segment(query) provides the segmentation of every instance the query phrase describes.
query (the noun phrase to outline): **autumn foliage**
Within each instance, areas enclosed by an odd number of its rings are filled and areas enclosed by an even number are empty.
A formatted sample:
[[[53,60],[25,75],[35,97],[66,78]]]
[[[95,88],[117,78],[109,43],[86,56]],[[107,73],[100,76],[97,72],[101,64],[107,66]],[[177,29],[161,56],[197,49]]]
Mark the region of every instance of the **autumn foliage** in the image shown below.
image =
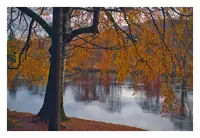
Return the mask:
[[[175,77],[185,79],[188,85],[192,84],[193,74],[193,35],[193,17],[191,16],[186,17],[174,14],[173,16],[170,16],[170,8],[165,8],[165,12],[164,17],[162,12],[156,9],[152,8],[153,12],[152,13],[142,8],[136,8],[133,10],[127,8],[125,11],[126,15],[122,12],[112,14],[115,19],[113,21],[110,13],[105,11],[100,11],[99,28],[99,34],[85,34],[74,38],[67,46],[67,51],[66,64],[65,68],[68,72],[72,73],[76,72],[76,67],[86,70],[91,67],[101,70],[102,74],[114,70],[117,74],[117,79],[120,85],[128,77],[134,78],[135,82],[139,82],[141,79],[149,81],[153,81],[164,77],[168,82],[171,77]],[[49,55],[48,50],[50,43],[47,44],[40,47],[38,45],[38,41],[32,39],[30,48],[23,57],[21,64],[18,70],[8,70],[8,81],[11,82],[18,73],[25,78],[33,78],[42,77],[44,83],[46,83],[48,78],[49,60]],[[164,83],[162,87],[162,97],[164,98],[163,105],[163,112],[165,113],[179,110],[179,106],[175,95],[172,88],[169,84]],[[11,61],[8,61],[8,65],[16,66],[19,61],[18,56],[22,47],[25,42],[14,39],[12,40],[8,40],[8,54]],[[90,14],[78,10],[73,13],[73,18],[75,19],[80,17],[80,20],[88,16],[88,22],[85,22],[84,25],[91,21]],[[192,9],[190,8],[177,8],[177,11],[181,14],[186,14],[191,13]],[[78,28],[81,27],[75,24],[81,22],[77,19],[74,24],[74,28]],[[132,39],[128,38],[131,36]]]

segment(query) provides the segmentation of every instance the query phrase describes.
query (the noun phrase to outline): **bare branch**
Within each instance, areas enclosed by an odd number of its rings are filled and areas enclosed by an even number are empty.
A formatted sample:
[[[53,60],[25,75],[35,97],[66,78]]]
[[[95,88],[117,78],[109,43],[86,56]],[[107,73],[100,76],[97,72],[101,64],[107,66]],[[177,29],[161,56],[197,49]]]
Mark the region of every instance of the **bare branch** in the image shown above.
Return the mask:
[[[18,69],[21,63],[21,57],[24,52],[25,52],[25,60],[26,58],[26,51],[27,53],[29,46],[30,48],[30,39],[32,30],[32,26],[33,26],[34,21],[32,18],[30,25],[29,26],[29,30],[26,42],[19,55],[19,62],[17,66],[15,67],[11,67],[7,66],[7,69]]]
[[[124,18],[126,21],[128,25],[129,29],[130,32],[130,24],[127,18],[126,10],[123,8],[119,8],[123,11],[124,15]],[[140,25],[133,22],[130,23],[136,26],[143,31],[145,30],[140,26]]]
[[[165,15],[165,11],[163,7],[160,9],[162,9],[163,19],[163,41],[165,38],[165,28],[166,30],[165,25],[165,21],[166,23],[165,18],[166,18]]]
[[[151,17],[153,21],[154,26],[155,26],[157,31],[159,34],[160,38],[162,41],[167,50],[171,53],[174,54],[169,48],[166,44],[164,39],[162,37],[163,35],[160,31],[156,23],[151,11],[150,8],[147,8],[149,11]],[[162,35],[162,36],[161,37],[161,35]]]
[[[32,27],[34,22],[34,20],[32,19],[29,26],[29,30],[27,38],[26,43],[25,42],[26,47],[25,54],[27,52],[30,46],[30,39],[32,31]],[[25,57],[26,59],[26,56]]]
[[[47,21],[45,21],[38,15],[30,9],[25,7],[17,7],[20,11],[24,13],[37,22],[41,25],[48,34],[51,38],[52,36],[52,27],[45,22]]]
[[[77,7],[73,7],[72,11],[73,9],[73,11],[76,10],[83,10],[89,12],[94,12],[94,10],[90,8]]]
[[[110,21],[112,22],[117,32],[117,30],[119,30],[123,33],[127,35],[126,36],[133,42],[131,43],[135,43],[136,41],[131,34],[129,34],[121,28],[120,28],[116,22],[115,21],[111,14],[112,13],[110,13],[106,11],[105,12],[105,13]]]
[[[193,16],[193,14],[189,14],[189,15],[182,14],[177,11],[172,7],[171,8],[172,10],[179,15],[182,16],[188,17]]]
[[[23,17],[26,24],[26,28],[25,29],[22,33],[19,40],[21,40],[24,34],[28,28],[28,23],[23,13],[22,16]]]
[[[19,10],[17,15],[13,20],[13,14],[12,16],[13,10],[13,8],[11,8],[11,17],[10,22],[9,22],[7,31],[10,29],[12,33],[12,30],[11,26],[12,22],[13,22],[18,19],[19,15],[20,15],[20,11]]]
[[[156,29],[160,36],[161,34],[162,36],[162,34],[159,29],[152,14],[152,10],[151,12],[150,8],[147,8],[152,19],[153,23],[156,28]]]
[[[98,25],[100,10],[101,9],[97,7],[96,9],[95,7],[93,18],[93,22],[92,26],[88,27],[80,28],[72,31],[70,38],[71,40],[75,37],[81,34],[86,33],[92,33],[96,34],[94,33],[99,33],[98,30]]]
[[[105,11],[106,9],[106,11],[115,12],[120,12],[122,11],[118,8],[100,8],[101,11]],[[73,10],[83,10],[89,12],[94,12],[94,10],[90,8],[76,7],[74,7]]]
[[[77,36],[79,38],[85,41],[87,45],[88,43],[95,47],[99,48],[100,49],[113,50],[115,50],[113,49],[117,47],[118,46],[108,47],[103,47],[96,44],[92,43],[89,41],[81,37]],[[91,47],[91,49],[92,49],[92,48]]]

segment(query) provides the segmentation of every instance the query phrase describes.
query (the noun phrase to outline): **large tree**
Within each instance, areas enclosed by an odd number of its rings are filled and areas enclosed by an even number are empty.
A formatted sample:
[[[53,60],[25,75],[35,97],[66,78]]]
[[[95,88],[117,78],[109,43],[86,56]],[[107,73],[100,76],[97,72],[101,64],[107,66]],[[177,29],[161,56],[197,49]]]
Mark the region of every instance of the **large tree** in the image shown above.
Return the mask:
[[[65,72],[65,68],[71,72],[75,66],[80,66],[86,64],[80,60],[84,57],[90,58],[89,53],[98,54],[93,49],[102,49],[101,56],[99,63],[99,68],[104,72],[111,69],[111,68],[117,71],[117,78],[120,83],[129,75],[135,73],[134,71],[139,70],[140,74],[137,72],[133,77],[141,77],[150,80],[156,79],[160,76],[164,76],[168,78],[172,76],[177,76],[183,78],[184,85],[192,81],[192,12],[193,14],[192,8],[150,8],[146,7],[142,8],[128,8],[124,7],[116,8],[105,8],[101,7],[89,8],[74,7],[68,8],[32,8],[18,7],[16,8],[9,8],[8,13],[8,30],[10,38],[12,38],[15,31],[12,27],[20,24],[21,20],[23,20],[27,27],[22,33],[27,31],[27,35],[25,35],[25,44],[18,56],[19,61],[17,65],[13,66],[8,65],[8,69],[18,69],[22,61],[23,54],[26,54],[30,46],[31,34],[35,33],[36,37],[37,35],[35,29],[38,24],[40,29],[44,29],[41,33],[46,32],[51,39],[52,45],[49,50],[51,57],[49,74],[46,92],[44,102],[42,107],[38,114],[43,119],[49,119],[49,130],[59,130],[59,120],[63,120],[66,119],[63,107],[63,87]],[[168,110],[174,110],[171,107],[176,101],[170,85],[166,84],[163,91],[164,101],[170,108],[164,107],[165,113]],[[79,61],[76,65],[72,65],[69,61],[75,59],[71,58],[73,54],[77,54],[75,61]],[[50,17],[53,16],[53,23],[48,23],[44,18],[44,16]],[[88,51],[85,55],[83,51]],[[28,16],[29,21],[25,20]]]

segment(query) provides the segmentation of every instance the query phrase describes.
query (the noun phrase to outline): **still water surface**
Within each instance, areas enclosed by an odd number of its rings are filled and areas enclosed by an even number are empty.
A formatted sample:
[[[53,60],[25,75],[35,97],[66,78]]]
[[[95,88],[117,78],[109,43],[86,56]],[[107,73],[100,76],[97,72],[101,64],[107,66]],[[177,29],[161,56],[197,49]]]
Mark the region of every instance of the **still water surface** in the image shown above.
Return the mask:
[[[193,131],[193,97],[192,92],[188,92],[185,96],[185,117],[174,115],[170,117],[166,118],[162,118],[160,113],[162,109],[162,105],[161,104],[162,100],[161,95],[161,83],[144,84],[141,83],[139,88],[137,92],[133,89],[131,80],[127,79],[122,86],[118,86],[116,81],[112,77],[108,75],[103,79],[98,79],[97,74],[91,73],[82,73],[73,77],[70,82],[66,82],[64,96],[64,108],[67,116],[100,121],[117,124],[120,124],[137,127],[149,130],[180,130]],[[21,112],[29,112],[34,114],[38,113],[42,105],[44,99],[45,93],[45,86],[28,86],[22,82],[18,84],[21,80],[15,81],[15,88],[9,89],[8,87],[7,100],[7,105],[9,109]],[[176,96],[180,97],[181,91],[180,87],[177,82],[177,87],[175,87]],[[133,92],[135,94],[133,97]]]

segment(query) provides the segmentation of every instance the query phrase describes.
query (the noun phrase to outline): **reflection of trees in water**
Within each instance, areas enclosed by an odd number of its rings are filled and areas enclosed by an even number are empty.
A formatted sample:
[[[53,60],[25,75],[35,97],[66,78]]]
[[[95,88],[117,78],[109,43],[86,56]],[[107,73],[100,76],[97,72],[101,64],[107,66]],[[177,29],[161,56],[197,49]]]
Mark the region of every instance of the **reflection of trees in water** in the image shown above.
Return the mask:
[[[188,97],[188,92],[191,88],[186,85],[183,80],[172,80],[173,84],[174,91],[176,95],[179,100],[181,109],[182,107],[182,111],[179,112],[181,113],[175,114],[171,114],[169,117],[170,121],[174,124],[175,129],[182,130],[192,130],[193,128],[192,110],[190,108]],[[159,114],[162,109],[161,102],[161,87],[163,82],[145,82],[144,80],[142,88],[141,86],[140,89],[140,91],[144,92],[145,98],[141,98],[139,102],[137,103],[140,105],[144,112],[153,113],[157,114],[158,112]]]
[[[8,80],[7,84],[8,82],[7,88],[9,92],[9,94],[11,98],[12,99],[16,99],[17,88],[19,85],[18,81],[17,81],[16,77],[11,81],[13,82],[9,82]],[[10,83],[10,84],[9,85],[9,83]]]
[[[38,85],[27,85],[26,87],[30,94],[33,95],[39,95],[43,97],[45,93],[45,88],[46,86],[42,84]]]
[[[192,109],[191,109],[193,105],[190,105],[189,102],[188,95],[189,91],[192,91],[192,87],[187,85],[183,79],[178,79],[180,80],[176,80],[173,85],[174,85],[174,90],[176,94],[177,95],[180,102],[180,108],[181,106],[180,114],[174,114],[170,116],[170,119],[173,124],[174,124],[175,128],[177,128],[181,130],[193,130],[193,113]],[[194,102],[190,103],[193,104],[193,103]]]
[[[120,112],[122,107],[122,103],[121,98],[122,94],[121,92],[121,88],[114,84],[110,84],[110,85],[111,86],[107,87],[100,85],[101,88],[98,91],[101,95],[99,100],[107,104],[108,106],[105,107],[108,112]]]
[[[26,90],[29,94],[34,95],[40,95],[38,96],[44,97],[46,86],[41,83],[38,85],[34,83],[34,80],[28,79],[20,79],[18,76],[18,78],[13,80],[12,82],[7,82],[12,84],[13,85],[8,85],[8,88],[9,94],[13,100],[14,98],[15,100],[17,92],[17,88],[22,88],[25,92]],[[38,84],[38,79],[37,82]]]
[[[26,87],[30,94],[31,93],[33,95],[37,95],[38,93],[38,86],[32,85],[27,85],[27,87]]]
[[[77,76],[72,79],[73,83],[73,89],[74,99],[77,101],[81,101],[88,102],[97,101],[102,102],[107,104],[107,106],[102,108],[106,108],[107,111],[112,112],[120,112],[121,110],[121,88],[118,87],[114,79],[113,81],[113,76],[108,74],[104,75],[102,78],[98,78],[96,72],[95,74],[93,73],[89,74],[83,73],[81,75]]]
[[[145,80],[141,83],[143,83],[143,86],[139,88],[141,89],[145,96],[145,98],[141,98],[141,99],[138,103],[144,111],[152,113],[160,113],[161,109],[161,81],[158,80],[149,82]]]
[[[145,98],[141,98],[141,101],[139,102],[143,109],[145,109],[154,112],[152,111],[157,110],[154,108],[162,108],[158,105],[161,105],[161,91],[162,83],[165,83],[161,81],[153,81],[149,82],[145,80],[142,81],[143,86],[138,89],[143,92],[145,96]],[[188,87],[187,86],[182,80],[177,80],[173,79],[173,84],[172,84],[174,89],[173,89],[175,94],[179,100],[180,107],[181,107],[184,109],[179,113],[183,116],[185,116],[185,112],[188,112],[189,116],[191,116],[191,109],[189,109],[188,100],[188,90],[192,88]]]
[[[193,100],[192,101],[190,100],[189,102],[188,95],[189,93],[192,94],[193,88],[188,84],[187,84],[185,79],[183,78],[174,78],[172,82],[171,80],[172,86],[173,84],[173,89],[179,101],[180,110],[179,112],[179,116],[183,117],[187,117],[192,118],[193,114],[192,112]]]
[[[9,94],[11,98],[12,99],[16,99],[16,93],[17,89],[15,88],[8,88]]]
[[[191,130],[189,131],[193,130],[193,118],[191,118],[179,115],[171,115],[169,119],[170,119],[170,120],[173,124],[175,129],[182,130]]]
[[[188,92],[190,88],[188,87],[187,86],[184,80],[183,80],[182,84],[181,95],[181,101],[180,99],[181,103],[181,108],[182,106],[183,110],[181,113],[182,116],[186,116],[186,113],[191,119],[192,115],[192,111],[189,106],[188,96]]]

